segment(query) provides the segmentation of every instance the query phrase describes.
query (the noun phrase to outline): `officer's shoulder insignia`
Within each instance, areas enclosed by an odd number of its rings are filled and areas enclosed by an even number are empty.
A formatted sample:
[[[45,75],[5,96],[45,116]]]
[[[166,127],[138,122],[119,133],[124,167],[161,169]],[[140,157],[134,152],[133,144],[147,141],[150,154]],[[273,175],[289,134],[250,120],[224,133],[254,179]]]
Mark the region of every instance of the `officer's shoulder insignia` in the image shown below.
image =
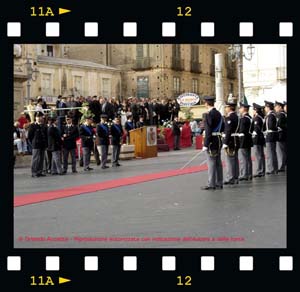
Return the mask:
[[[231,120],[227,120],[229,121],[226,123],[230,124],[231,122]]]

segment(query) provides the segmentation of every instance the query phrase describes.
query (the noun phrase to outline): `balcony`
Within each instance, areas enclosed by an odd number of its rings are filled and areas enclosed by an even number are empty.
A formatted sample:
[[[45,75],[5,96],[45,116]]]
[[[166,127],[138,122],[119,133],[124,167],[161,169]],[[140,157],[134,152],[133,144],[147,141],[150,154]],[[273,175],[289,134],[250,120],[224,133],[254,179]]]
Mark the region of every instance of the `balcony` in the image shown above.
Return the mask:
[[[215,76],[215,64],[211,64],[210,67],[210,76]]]
[[[282,81],[287,79],[286,72],[287,74],[286,69],[286,67],[278,67],[276,68],[277,76],[277,80],[278,80]]]
[[[230,79],[235,79],[237,78],[236,74],[236,70],[233,68],[227,68],[227,78]]]
[[[183,59],[173,58],[172,57],[172,62],[171,69],[174,70],[179,71],[183,71],[184,69],[184,61]]]
[[[143,57],[145,58],[136,59],[135,63],[132,69],[137,71],[140,70],[146,70],[151,68],[151,61],[150,57]]]
[[[201,63],[193,61],[191,61],[191,72],[194,73],[202,73],[201,67]]]

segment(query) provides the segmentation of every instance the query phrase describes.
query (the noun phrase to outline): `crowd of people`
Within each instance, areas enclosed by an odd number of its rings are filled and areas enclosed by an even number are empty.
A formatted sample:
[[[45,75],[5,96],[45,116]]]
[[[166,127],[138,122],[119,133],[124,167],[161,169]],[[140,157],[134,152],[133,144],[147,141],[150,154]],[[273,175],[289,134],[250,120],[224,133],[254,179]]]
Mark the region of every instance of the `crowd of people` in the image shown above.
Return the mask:
[[[147,125],[161,125],[166,121],[170,121],[174,138],[174,150],[180,150],[181,123],[178,118],[179,106],[175,100],[155,100],[131,98],[121,102],[114,98],[108,99],[101,97],[76,98],[59,96],[55,107],[50,109],[42,98],[37,98],[36,105],[33,100],[27,112],[23,112],[14,125],[14,144],[21,155],[28,153],[32,154],[32,177],[39,177],[44,176],[48,173],[54,175],[62,175],[67,173],[69,156],[71,156],[72,173],[76,173],[76,155],[77,141],[80,137],[82,150],[82,160],[79,164],[87,171],[94,170],[89,166],[92,152],[96,162],[103,169],[108,168],[107,164],[108,148],[112,144],[112,167],[119,167],[120,148],[123,143],[130,143],[129,131]],[[214,97],[205,97],[206,112],[200,124],[195,119],[190,123],[192,138],[197,134],[204,134],[203,151],[207,151],[208,175],[208,183],[203,190],[222,189],[224,184],[237,184],[241,181],[246,181],[267,175],[273,175],[286,170],[287,162],[287,102],[265,102],[265,106],[253,103],[253,118],[249,114],[250,105],[240,102],[237,114],[237,104],[231,101],[226,102],[224,117],[214,106]],[[222,148],[224,150],[226,165],[226,177],[223,182],[223,169],[221,159]],[[256,168],[253,172],[251,152],[253,146],[256,163]]]
[[[129,130],[149,125],[162,125],[164,121],[177,119],[180,107],[176,100],[160,100],[144,98],[129,98],[121,102],[117,98],[91,97],[68,97],[58,96],[55,106],[48,106],[43,98],[31,99],[26,111],[22,112],[20,118],[14,123],[14,144],[19,155],[32,154],[32,177],[44,176],[46,172],[54,175],[58,174],[62,175],[67,172],[69,154],[71,155],[72,167],[72,172],[76,174],[76,141],[80,137],[82,149],[82,160],[80,164],[87,170],[93,170],[90,166],[90,157],[93,152],[97,164],[103,169],[108,168],[107,163],[108,147],[111,143],[113,149],[112,158],[112,166],[119,166],[120,144],[129,142]]]
[[[223,118],[221,114],[214,106],[214,97],[205,97],[205,104],[207,111],[204,118],[204,144],[203,151],[207,152],[208,176],[208,184],[201,189],[208,190],[223,189],[223,184],[228,185],[238,184],[241,181],[250,181],[254,178],[260,178],[266,175],[276,175],[277,173],[286,171],[287,163],[287,102],[275,102],[265,101],[264,105],[253,103],[253,118],[249,114],[250,105],[243,103],[239,103],[239,116],[236,111],[237,104],[231,101],[227,102],[225,108],[226,115]],[[221,150],[224,149],[226,164],[226,177],[223,181],[223,169],[221,159]],[[252,146],[254,149],[254,155],[256,162],[256,168],[253,172],[251,152]]]

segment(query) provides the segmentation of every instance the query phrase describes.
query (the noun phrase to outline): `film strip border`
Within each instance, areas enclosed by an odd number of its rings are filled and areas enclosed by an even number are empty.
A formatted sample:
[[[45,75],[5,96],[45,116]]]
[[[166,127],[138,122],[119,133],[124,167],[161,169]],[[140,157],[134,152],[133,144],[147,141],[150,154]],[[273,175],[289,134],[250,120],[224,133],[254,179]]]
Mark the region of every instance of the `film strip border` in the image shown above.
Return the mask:
[[[95,22],[84,22],[84,37],[88,38],[92,38],[99,37],[99,23],[101,26],[101,23]],[[293,22],[278,22],[278,36],[284,38],[289,38],[294,36],[293,26]],[[61,37],[60,28],[60,22],[45,22],[45,36],[50,38]],[[235,37],[255,37],[254,33],[255,25],[253,22],[239,22],[239,35]],[[200,22],[200,37],[206,37],[211,38],[215,37],[215,22]],[[123,22],[123,37],[129,37],[133,38],[138,36],[138,22]],[[22,37],[22,22],[7,22],[7,37]],[[176,22],[161,22],[161,37],[176,37]]]
[[[294,271],[293,256],[279,256],[272,262],[274,271]],[[237,256],[238,261],[235,261],[239,264],[233,268],[238,271],[255,271],[256,265],[255,261],[257,256]],[[218,270],[218,258],[214,256],[201,256],[196,258],[199,260],[199,271],[214,271]],[[88,272],[89,271],[101,271],[101,257],[95,256],[85,256],[83,259],[82,271]],[[136,256],[123,256],[122,259],[123,264],[122,271],[139,271],[140,267],[139,258]],[[45,271],[61,271],[61,258],[58,256],[46,256],[44,259],[44,267]],[[26,267],[22,263],[22,258],[19,256],[7,256],[6,271],[20,271]],[[161,271],[177,271],[177,263],[176,256],[161,256]],[[0,265],[0,271],[5,269],[2,259]],[[184,269],[188,268],[185,264]]]

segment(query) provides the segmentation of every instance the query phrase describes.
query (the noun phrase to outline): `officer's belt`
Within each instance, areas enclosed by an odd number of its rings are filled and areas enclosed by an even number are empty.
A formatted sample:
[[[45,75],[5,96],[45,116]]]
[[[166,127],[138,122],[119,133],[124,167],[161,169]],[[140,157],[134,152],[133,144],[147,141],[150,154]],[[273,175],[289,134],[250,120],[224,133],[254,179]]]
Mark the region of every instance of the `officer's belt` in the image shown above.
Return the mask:
[[[223,135],[219,132],[212,132],[212,136],[221,136]]]
[[[270,130],[268,130],[263,133],[268,133],[277,132],[279,131]]]
[[[231,137],[235,137],[241,135],[238,133],[233,133],[232,132]]]

